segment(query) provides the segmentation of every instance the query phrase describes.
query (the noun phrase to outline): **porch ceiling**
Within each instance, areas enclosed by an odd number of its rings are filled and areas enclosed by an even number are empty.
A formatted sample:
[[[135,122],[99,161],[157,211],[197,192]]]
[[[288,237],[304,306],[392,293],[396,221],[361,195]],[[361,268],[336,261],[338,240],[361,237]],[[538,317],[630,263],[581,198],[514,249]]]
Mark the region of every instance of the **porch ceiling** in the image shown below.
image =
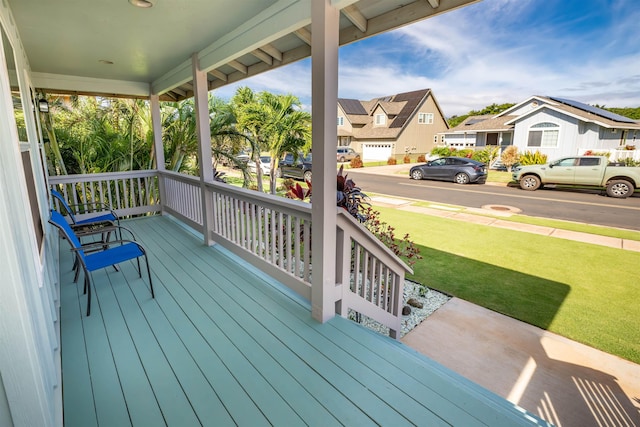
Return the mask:
[[[209,89],[213,89],[310,56],[310,0],[243,0],[230,3],[224,0],[152,0],[153,7],[145,9],[134,7],[125,0],[104,0],[100,1],[64,0],[45,2],[38,0],[8,0],[32,71],[34,87],[50,92],[148,97],[150,89],[166,100],[178,100],[193,96],[190,57],[197,51],[202,69],[208,70]],[[340,45],[345,44],[387,31],[480,0],[332,0],[342,11],[340,25]]]

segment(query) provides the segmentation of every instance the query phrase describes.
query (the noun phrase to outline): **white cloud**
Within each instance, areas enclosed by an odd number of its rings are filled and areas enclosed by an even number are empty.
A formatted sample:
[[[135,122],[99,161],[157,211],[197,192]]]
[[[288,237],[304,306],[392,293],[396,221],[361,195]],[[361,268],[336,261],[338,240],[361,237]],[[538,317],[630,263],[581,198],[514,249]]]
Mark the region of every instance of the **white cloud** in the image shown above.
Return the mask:
[[[634,0],[567,0],[541,3],[533,0],[486,0],[340,49],[339,96],[364,100],[387,95],[431,87],[446,116],[464,114],[493,103],[519,102],[533,95],[552,95],[565,97],[592,104],[621,107],[640,106],[640,46],[636,36],[640,12]],[[306,60],[241,82],[216,91],[216,95],[231,97],[238,86],[246,85],[257,91],[268,90],[278,93],[293,93],[308,107],[311,96],[310,61]]]

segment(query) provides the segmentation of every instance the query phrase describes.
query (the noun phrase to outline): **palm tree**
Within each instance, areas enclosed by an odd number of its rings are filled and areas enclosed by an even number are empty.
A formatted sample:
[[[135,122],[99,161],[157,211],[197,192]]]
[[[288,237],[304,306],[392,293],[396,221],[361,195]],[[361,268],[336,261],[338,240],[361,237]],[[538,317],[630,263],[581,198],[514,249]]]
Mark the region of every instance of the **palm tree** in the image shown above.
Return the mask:
[[[269,151],[271,157],[270,188],[271,193],[275,195],[276,183],[276,173],[280,158],[286,150],[296,152],[300,150],[307,151],[310,146],[311,128],[311,118],[310,114],[301,110],[298,98],[292,95],[278,95],[263,91],[256,95],[248,88],[239,88],[231,103],[236,107],[238,119],[238,126],[253,140],[252,157],[257,164],[259,164],[259,153],[262,148]],[[258,187],[261,191],[262,172],[258,167]]]
[[[263,192],[263,174],[262,169],[258,166],[260,163],[260,152],[267,147],[264,141],[263,127],[266,119],[265,112],[260,103],[257,95],[249,87],[239,87],[232,99],[230,105],[236,117],[238,131],[245,135],[250,148],[252,161],[256,164],[257,186],[258,191]]]

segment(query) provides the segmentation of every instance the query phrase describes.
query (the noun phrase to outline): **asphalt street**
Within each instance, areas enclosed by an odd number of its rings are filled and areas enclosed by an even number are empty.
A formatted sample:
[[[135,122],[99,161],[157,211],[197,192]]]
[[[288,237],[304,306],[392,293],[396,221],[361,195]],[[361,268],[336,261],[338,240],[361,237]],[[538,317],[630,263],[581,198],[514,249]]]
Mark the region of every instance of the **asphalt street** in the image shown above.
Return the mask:
[[[640,230],[640,194],[636,193],[633,197],[625,199],[616,199],[607,197],[599,190],[575,190],[552,188],[547,188],[532,192],[522,190],[517,187],[510,187],[505,184],[480,184],[460,185],[449,182],[431,181],[427,180],[417,181],[409,179],[408,172],[389,169],[386,173],[351,169],[347,172],[364,193],[381,194],[445,204],[475,208],[481,208],[491,205],[506,206],[519,209],[523,215],[571,221],[636,230]]]

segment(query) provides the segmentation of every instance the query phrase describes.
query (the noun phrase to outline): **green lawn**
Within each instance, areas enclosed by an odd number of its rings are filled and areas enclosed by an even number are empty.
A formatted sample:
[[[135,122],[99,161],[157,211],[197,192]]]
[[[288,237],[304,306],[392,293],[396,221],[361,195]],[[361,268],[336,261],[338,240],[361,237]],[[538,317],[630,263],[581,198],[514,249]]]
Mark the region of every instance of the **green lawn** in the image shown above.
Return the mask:
[[[382,219],[396,228],[396,235],[410,234],[410,238],[420,247],[423,258],[414,265],[414,275],[409,278],[430,287],[466,300],[640,364],[640,310],[636,301],[640,300],[640,253],[474,224],[385,208],[377,208],[382,214]]]

